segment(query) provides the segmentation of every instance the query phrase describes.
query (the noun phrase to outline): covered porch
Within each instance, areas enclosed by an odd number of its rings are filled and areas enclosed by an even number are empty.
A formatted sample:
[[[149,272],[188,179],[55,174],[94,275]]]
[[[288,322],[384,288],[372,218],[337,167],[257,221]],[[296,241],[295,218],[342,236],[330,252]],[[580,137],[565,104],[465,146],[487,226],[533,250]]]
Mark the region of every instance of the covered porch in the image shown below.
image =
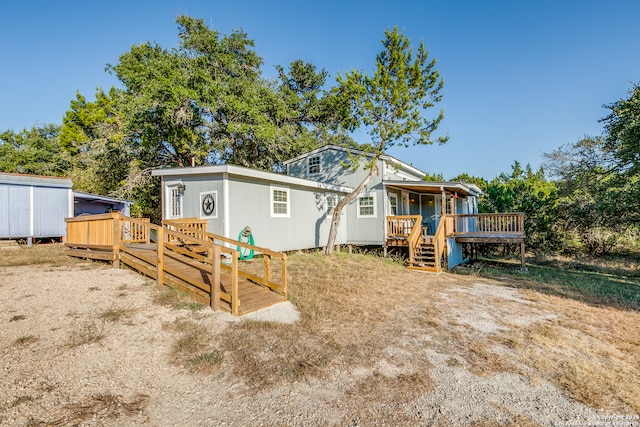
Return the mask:
[[[524,213],[502,213],[478,214],[477,196],[483,192],[476,186],[471,184],[448,182],[399,182],[387,181],[385,187],[389,202],[389,206],[385,229],[386,239],[386,247],[408,247],[408,268],[432,271],[441,271],[444,265],[452,266],[449,262],[449,256],[462,260],[462,244],[490,243],[507,244],[520,244],[522,270],[526,269],[525,258]]]

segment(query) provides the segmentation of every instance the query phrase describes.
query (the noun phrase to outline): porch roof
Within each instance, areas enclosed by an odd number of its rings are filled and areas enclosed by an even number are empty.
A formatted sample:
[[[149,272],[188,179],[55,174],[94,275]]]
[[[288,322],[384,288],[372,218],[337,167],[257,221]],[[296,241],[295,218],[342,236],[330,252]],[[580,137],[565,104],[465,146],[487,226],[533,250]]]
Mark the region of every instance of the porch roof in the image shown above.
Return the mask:
[[[478,196],[482,194],[482,190],[474,184],[455,182],[414,181],[383,181],[384,185],[389,188],[395,188],[422,194],[440,194],[444,191],[450,194],[457,194],[463,196]]]

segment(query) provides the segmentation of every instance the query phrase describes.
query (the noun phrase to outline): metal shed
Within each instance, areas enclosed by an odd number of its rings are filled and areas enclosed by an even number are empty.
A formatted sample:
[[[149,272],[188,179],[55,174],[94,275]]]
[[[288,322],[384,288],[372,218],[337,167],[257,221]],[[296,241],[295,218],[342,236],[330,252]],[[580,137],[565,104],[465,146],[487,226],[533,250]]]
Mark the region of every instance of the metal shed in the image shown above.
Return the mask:
[[[58,238],[62,239],[66,232],[65,218],[73,216],[73,209],[74,203],[71,179],[64,178],[4,173],[0,173],[0,238],[26,238],[30,244],[34,238]]]
[[[130,207],[132,203],[131,201],[123,200],[110,197],[75,191],[73,192],[74,200],[74,216],[78,216],[84,214],[100,214],[114,212],[120,212],[126,216],[130,216]]]

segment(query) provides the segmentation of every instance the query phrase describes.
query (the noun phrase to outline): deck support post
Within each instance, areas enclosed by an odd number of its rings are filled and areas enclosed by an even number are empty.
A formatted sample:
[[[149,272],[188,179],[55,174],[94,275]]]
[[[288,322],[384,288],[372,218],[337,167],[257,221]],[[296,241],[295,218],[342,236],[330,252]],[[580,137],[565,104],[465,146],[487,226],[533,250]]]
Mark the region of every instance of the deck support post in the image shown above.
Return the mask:
[[[221,269],[220,264],[220,257],[221,251],[219,246],[213,243],[212,244],[213,247],[211,252],[212,256],[211,260],[212,262],[212,279],[210,287],[210,306],[213,311],[218,311],[220,302],[220,273]]]
[[[157,232],[157,248],[156,271],[156,281],[158,286],[163,286],[164,266],[164,227],[160,226]]]
[[[112,235],[113,259],[112,264],[114,268],[119,268],[120,260],[119,248],[120,238],[120,219],[119,214],[112,218],[112,224],[113,226],[112,231]]]
[[[523,239],[520,244],[521,260],[521,272],[526,272],[528,271],[526,266],[525,251],[525,243]]]

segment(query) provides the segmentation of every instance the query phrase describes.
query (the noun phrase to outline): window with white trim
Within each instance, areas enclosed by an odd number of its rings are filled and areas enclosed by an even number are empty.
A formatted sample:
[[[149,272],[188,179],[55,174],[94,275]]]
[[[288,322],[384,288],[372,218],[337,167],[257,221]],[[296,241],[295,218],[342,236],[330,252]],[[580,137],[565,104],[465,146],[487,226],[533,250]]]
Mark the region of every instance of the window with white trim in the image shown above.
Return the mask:
[[[366,195],[358,197],[358,203],[357,218],[367,218],[376,217],[376,202],[375,193],[370,195]]]
[[[167,188],[168,196],[168,218],[182,218],[182,210],[183,190],[178,186],[172,186]]]
[[[290,189],[282,187],[271,187],[271,217],[290,217]]]
[[[390,214],[395,216],[396,214],[397,216],[397,204],[398,198],[396,194],[389,194],[389,198]]]
[[[337,204],[337,196],[335,195],[331,195],[327,196],[327,214],[332,215],[334,211]]]
[[[315,175],[320,173],[321,171],[321,157],[322,156],[318,155],[317,156],[309,157],[308,160],[308,174],[311,175]]]

